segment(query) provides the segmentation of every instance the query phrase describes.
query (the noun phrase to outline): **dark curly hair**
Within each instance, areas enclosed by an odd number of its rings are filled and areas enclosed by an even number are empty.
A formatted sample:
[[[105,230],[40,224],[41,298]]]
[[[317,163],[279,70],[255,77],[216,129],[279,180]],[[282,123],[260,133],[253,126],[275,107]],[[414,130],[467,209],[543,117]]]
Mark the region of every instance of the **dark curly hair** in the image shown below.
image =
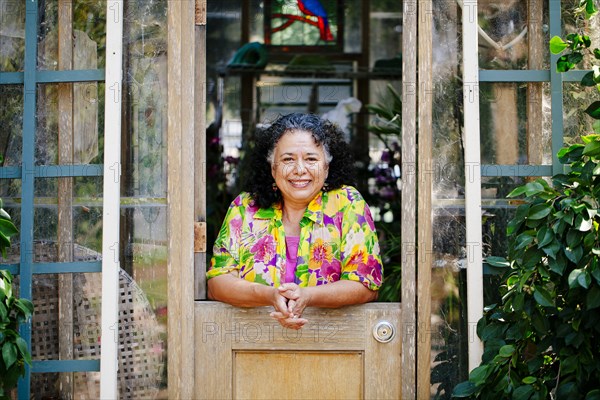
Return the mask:
[[[354,162],[348,145],[344,138],[343,133],[338,126],[313,114],[293,113],[278,118],[267,128],[256,132],[254,147],[249,155],[250,159],[248,165],[250,169],[247,173],[242,189],[249,193],[259,207],[266,208],[282,200],[280,191],[272,191],[274,180],[271,171],[271,165],[268,159],[279,140],[286,132],[298,130],[311,132],[316,144],[322,145],[326,153],[330,155],[329,171],[324,190],[328,191],[339,188],[343,185],[354,185]]]

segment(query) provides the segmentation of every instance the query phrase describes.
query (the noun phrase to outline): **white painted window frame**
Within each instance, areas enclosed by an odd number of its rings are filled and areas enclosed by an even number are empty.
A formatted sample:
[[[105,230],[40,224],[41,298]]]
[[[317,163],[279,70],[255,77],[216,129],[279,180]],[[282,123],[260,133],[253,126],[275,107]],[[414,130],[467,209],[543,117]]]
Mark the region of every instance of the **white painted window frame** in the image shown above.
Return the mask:
[[[104,155],[102,265],[102,311],[100,373],[100,399],[118,399],[117,373],[118,369],[118,345],[119,275],[120,265],[119,261],[120,199],[121,151],[121,99],[122,77],[123,23],[123,0],[108,0],[107,4],[106,21],[105,104],[104,133],[105,143],[111,143],[105,148]]]
[[[465,200],[467,265],[467,314],[469,341],[468,346],[468,361],[469,371],[480,365],[483,352],[483,345],[476,333],[476,324],[483,315],[483,280],[481,180],[480,137],[479,84],[478,47],[478,13],[477,0],[464,0],[462,6],[463,97],[465,180]]]

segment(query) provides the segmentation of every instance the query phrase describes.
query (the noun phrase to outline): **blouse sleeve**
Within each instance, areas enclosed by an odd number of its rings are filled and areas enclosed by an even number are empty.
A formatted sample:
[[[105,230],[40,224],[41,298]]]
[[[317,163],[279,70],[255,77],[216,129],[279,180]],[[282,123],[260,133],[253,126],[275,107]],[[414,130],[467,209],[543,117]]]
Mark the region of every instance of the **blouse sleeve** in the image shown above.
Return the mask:
[[[239,271],[239,247],[241,231],[243,206],[241,204],[241,196],[238,196],[230,205],[225,217],[221,228],[213,247],[213,255],[211,259],[209,270],[207,272],[207,279],[235,271]]]
[[[342,225],[342,265],[341,278],[360,282],[371,290],[378,290],[381,285],[383,271],[377,234],[369,207],[358,191],[354,189],[349,194],[349,203],[344,211]]]

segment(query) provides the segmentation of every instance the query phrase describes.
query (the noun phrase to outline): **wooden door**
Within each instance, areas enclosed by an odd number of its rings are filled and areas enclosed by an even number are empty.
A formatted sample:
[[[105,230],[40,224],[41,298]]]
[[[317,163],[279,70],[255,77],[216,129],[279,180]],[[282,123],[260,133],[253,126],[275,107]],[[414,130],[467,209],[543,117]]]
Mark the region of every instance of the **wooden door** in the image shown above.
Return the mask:
[[[399,303],[373,303],[336,309],[306,309],[303,315],[310,322],[299,331],[282,328],[269,314],[273,307],[238,308],[217,302],[200,301],[195,303],[195,381],[194,398],[203,399],[401,399],[401,346],[402,338],[400,326],[401,307]]]

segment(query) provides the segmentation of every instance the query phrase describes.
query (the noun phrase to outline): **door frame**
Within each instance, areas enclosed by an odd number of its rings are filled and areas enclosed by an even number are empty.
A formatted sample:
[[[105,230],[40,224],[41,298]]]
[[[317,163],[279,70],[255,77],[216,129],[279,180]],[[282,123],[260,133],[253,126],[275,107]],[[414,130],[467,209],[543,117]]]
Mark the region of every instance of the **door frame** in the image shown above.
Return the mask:
[[[194,355],[197,349],[194,340],[194,299],[205,300],[206,250],[203,246],[203,224],[206,219],[205,131],[206,125],[205,105],[206,93],[206,0],[169,1],[168,19],[169,45],[168,96],[168,149],[169,169],[168,173],[169,251],[168,269],[169,273],[169,398],[191,398],[193,394]],[[403,52],[403,114],[411,118],[403,118],[402,134],[403,184],[401,232],[403,237],[402,304],[402,393],[405,398],[415,397],[417,392],[429,394],[430,366],[430,300],[431,252],[425,249],[432,249],[431,218],[431,146],[427,146],[428,152],[417,153],[417,135],[421,143],[431,142],[431,97],[432,0],[418,1],[403,1],[403,47],[413,51]],[[417,185],[421,196],[425,194],[427,201],[416,202]],[[420,78],[417,82],[417,52],[418,48]],[[195,307],[201,307],[202,303],[197,302]]]

